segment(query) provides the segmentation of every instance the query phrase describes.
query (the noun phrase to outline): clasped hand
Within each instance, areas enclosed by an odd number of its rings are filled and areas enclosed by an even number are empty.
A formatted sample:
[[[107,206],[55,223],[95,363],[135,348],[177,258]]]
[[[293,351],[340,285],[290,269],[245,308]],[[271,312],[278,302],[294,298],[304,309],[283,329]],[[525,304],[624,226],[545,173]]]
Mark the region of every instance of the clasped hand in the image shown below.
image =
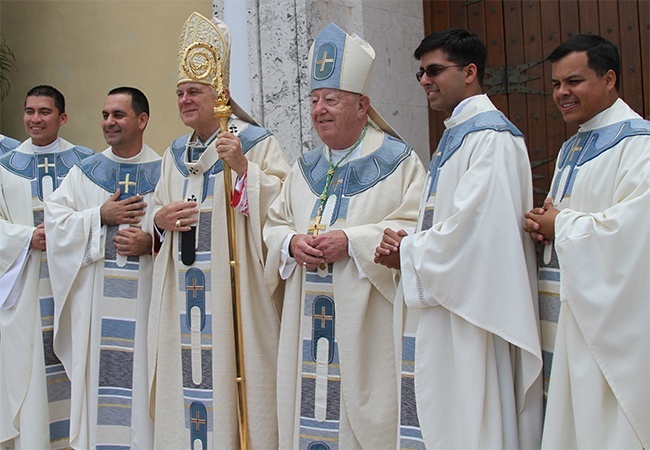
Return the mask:
[[[290,243],[290,250],[296,262],[311,270],[323,263],[331,263],[336,262],[348,256],[348,238],[344,231],[340,230],[332,230],[332,231],[314,236],[307,234],[298,234],[294,235]]]
[[[40,223],[39,225],[35,227],[30,244],[30,248],[35,250],[39,250],[43,251],[46,250],[46,236],[44,227],[44,223]]]
[[[551,198],[547,198],[542,208],[534,208],[525,214],[524,227],[524,231],[528,233],[530,237],[533,241],[548,244],[554,240],[554,222],[559,210],[555,207]]]
[[[401,266],[400,263],[400,254],[399,249],[402,239],[408,234],[403,229],[396,231],[386,227],[379,246],[376,247],[374,261],[375,263],[383,265],[389,268],[399,270]]]

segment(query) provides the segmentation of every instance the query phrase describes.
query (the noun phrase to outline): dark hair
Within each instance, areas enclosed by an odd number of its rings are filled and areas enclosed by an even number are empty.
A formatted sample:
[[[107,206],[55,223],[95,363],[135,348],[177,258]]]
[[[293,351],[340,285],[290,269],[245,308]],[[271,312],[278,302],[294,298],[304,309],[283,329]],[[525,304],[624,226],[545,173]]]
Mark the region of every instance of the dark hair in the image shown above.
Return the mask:
[[[113,89],[109,91],[108,95],[127,94],[131,96],[131,106],[137,117],[144,112],[150,117],[150,112],[149,105],[148,101],[144,93],[138,89],[133,87],[122,86]]]
[[[596,72],[598,76],[604,76],[608,70],[613,70],[616,76],[615,88],[617,92],[620,84],[620,57],[616,45],[600,36],[596,35],[579,34],[572,37],[567,40],[554,49],[547,59],[552,63],[558,61],[571,53],[578,52],[586,52],[588,60],[588,67]]]
[[[51,86],[47,85],[40,85],[30,89],[26,95],[25,100],[29,97],[34,96],[41,96],[53,98],[54,102],[54,106],[58,109],[60,115],[65,112],[65,100],[63,94],[55,88]]]
[[[428,52],[438,49],[442,50],[446,53],[449,60],[454,63],[466,65],[473,63],[476,65],[479,84],[482,84],[486,64],[487,54],[487,50],[485,45],[482,41],[479,36],[464,29],[453,28],[442,31],[433,33],[423,39],[418,47],[414,52],[415,59],[421,60],[423,55]]]

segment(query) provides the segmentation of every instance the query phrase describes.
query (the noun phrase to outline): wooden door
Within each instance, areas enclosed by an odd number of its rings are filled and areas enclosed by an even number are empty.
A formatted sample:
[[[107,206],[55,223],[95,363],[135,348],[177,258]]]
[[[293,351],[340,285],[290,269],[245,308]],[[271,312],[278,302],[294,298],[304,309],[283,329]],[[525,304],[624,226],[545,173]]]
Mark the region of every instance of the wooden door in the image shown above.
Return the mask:
[[[536,205],[540,205],[548,192],[557,153],[562,143],[576,131],[577,127],[565,124],[552,99],[550,63],[544,60],[552,50],[563,41],[577,33],[599,34],[617,45],[621,56],[621,81],[620,96],[645,119],[650,118],[650,0],[423,0],[425,34],[452,27],[465,28],[481,36],[488,50],[487,68],[483,86],[497,107],[525,134],[533,172]],[[430,111],[430,147],[432,152],[444,130],[444,113]]]

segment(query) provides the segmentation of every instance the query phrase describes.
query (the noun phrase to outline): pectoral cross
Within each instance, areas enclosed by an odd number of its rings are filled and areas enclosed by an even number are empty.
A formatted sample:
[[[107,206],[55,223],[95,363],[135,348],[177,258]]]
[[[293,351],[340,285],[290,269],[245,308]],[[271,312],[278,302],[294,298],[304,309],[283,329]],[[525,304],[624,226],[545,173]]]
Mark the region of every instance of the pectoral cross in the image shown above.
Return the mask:
[[[126,173],[124,181],[119,181],[118,183],[119,185],[124,187],[124,193],[127,194],[129,193],[129,186],[135,186],[137,182],[134,182],[130,181],[130,173]]]
[[[320,65],[321,66],[320,69],[321,72],[324,71],[325,66],[327,63],[334,62],[334,59],[328,59],[327,56],[327,52],[324,52],[323,54],[323,58],[320,60],[316,61],[316,65]]]
[[[319,231],[323,231],[326,229],[326,225],[321,223],[322,217],[323,205],[321,204],[317,213],[314,224],[309,226],[308,233],[316,237],[319,233]],[[324,262],[318,265],[320,269],[323,270],[327,267]]]
[[[45,157],[44,159],[44,163],[38,165],[38,168],[43,168],[45,169],[45,173],[48,174],[49,172],[49,168],[51,167],[53,168],[57,166],[53,163],[51,165],[48,161],[48,157]]]
[[[324,231],[327,227],[323,224],[321,224],[322,217],[321,212],[320,208],[316,218],[315,219],[315,223],[308,228],[308,233],[312,235],[313,236],[317,236],[319,233],[319,231]]]

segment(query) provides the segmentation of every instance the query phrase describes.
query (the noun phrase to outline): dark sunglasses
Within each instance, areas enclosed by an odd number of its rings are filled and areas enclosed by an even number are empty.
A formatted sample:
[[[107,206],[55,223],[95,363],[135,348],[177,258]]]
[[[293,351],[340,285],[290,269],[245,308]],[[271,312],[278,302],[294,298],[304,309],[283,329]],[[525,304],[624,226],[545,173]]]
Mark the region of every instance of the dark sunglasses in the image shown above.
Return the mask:
[[[420,81],[426,72],[427,78],[433,78],[437,76],[448,68],[453,67],[464,67],[468,64],[444,65],[432,64],[423,69],[420,69],[415,75],[418,82]]]

